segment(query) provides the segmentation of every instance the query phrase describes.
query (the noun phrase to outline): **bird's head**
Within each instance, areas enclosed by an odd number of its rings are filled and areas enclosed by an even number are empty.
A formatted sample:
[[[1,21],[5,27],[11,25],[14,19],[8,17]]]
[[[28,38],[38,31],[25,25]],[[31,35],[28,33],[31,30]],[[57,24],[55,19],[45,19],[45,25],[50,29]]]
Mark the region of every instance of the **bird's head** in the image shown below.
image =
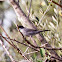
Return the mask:
[[[22,26],[18,26],[18,29],[23,29],[25,27]]]

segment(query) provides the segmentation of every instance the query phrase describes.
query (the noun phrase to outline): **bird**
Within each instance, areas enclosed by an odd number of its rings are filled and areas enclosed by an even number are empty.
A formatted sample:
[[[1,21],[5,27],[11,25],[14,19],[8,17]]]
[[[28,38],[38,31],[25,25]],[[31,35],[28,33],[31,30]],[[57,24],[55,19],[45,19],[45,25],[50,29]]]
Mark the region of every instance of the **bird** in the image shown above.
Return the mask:
[[[41,33],[39,32],[51,31],[49,30],[36,30],[27,28],[22,26],[18,26],[19,31],[25,36],[31,36]]]

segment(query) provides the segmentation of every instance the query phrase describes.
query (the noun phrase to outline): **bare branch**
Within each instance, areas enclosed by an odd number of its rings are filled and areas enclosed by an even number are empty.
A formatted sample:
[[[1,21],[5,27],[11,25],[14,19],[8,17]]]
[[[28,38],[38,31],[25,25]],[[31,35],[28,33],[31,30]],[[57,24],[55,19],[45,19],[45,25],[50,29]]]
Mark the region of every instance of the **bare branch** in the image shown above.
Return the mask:
[[[10,38],[8,34],[6,32],[0,24],[1,31],[2,30],[8,38]],[[15,44],[11,41],[13,45]]]
[[[0,34],[1,37],[5,40],[13,47],[18,51],[18,53],[22,55],[22,57],[23,57],[27,60],[28,60],[22,53],[22,51],[16,46],[10,43],[10,41],[9,41],[4,37]]]
[[[40,24],[45,15],[49,10],[50,8],[50,3],[43,15],[39,21],[38,26]]]
[[[10,54],[5,45],[4,45],[2,40],[0,38],[0,43],[6,52],[10,58],[12,62],[16,62]]]
[[[51,2],[57,5],[62,8],[62,5],[59,4],[52,0],[53,1],[50,0]]]
[[[46,44],[40,47],[41,46],[35,46],[35,48],[43,48],[49,50],[62,50],[62,47],[58,48],[57,48],[45,47]],[[18,43],[19,43],[28,47],[33,48],[29,46],[24,43],[22,43],[14,39],[12,39],[5,37],[0,34],[0,38],[1,37],[12,40],[17,42]]]
[[[18,18],[24,27],[32,28],[33,29],[38,29],[33,25],[35,24],[32,24],[31,20],[28,19],[28,18],[22,10],[20,6],[19,6],[15,0],[9,0],[11,4],[14,9],[15,12],[18,17]],[[42,44],[48,43],[46,40],[43,35],[39,35],[35,36],[39,39],[40,42],[41,40]],[[50,50],[50,52],[53,56],[57,56],[59,58],[58,54],[56,52],[52,50]],[[51,47],[51,45],[49,44],[47,44],[46,47]],[[28,44],[31,43],[29,42],[25,39]],[[31,45],[31,46],[35,47],[32,45]]]
[[[23,57],[28,60],[22,53],[22,52],[18,47],[14,45],[12,41],[11,40],[11,44],[10,41],[8,41],[5,37],[4,38],[0,32],[0,36],[5,40],[13,47],[18,51],[18,53],[22,55],[22,57]],[[6,32],[0,24],[0,27],[2,30],[6,35],[9,39],[10,39],[10,38]]]
[[[62,58],[58,58],[53,56],[50,57],[61,61],[62,61]]]
[[[37,49],[31,46],[27,45],[24,43],[22,43],[14,39],[9,38],[5,37],[0,34],[0,37],[2,37],[6,39],[8,39],[12,41],[14,41],[23,45],[33,49],[37,51],[39,51]]]
[[[28,14],[28,18],[29,20],[30,11],[32,3],[32,0],[30,2],[29,12]]]

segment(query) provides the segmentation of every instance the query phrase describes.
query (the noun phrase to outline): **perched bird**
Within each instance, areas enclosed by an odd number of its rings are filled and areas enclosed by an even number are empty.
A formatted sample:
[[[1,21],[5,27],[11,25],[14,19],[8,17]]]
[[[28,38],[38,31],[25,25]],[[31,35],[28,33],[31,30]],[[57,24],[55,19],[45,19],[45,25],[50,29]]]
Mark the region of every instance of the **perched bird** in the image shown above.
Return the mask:
[[[41,33],[39,32],[51,31],[49,30],[36,30],[27,28],[22,26],[18,26],[18,28],[23,35],[26,36],[31,36]]]

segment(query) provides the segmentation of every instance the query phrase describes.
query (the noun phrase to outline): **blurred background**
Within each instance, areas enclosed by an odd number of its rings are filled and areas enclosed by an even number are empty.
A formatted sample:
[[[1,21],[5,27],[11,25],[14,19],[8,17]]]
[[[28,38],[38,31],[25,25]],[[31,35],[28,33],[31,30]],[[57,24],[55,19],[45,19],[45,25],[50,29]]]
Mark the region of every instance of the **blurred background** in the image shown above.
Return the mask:
[[[37,28],[39,30],[43,30],[48,29],[52,31],[48,32],[42,33],[43,34],[45,38],[52,47],[62,47],[62,26],[61,28],[62,22],[62,11],[61,7],[60,7],[57,5],[51,2],[48,1],[50,0],[32,0],[31,8],[30,9],[30,14],[29,18],[34,24]],[[9,1],[8,0],[6,1],[0,1],[0,24],[4,29],[10,37],[10,38],[15,39],[21,42],[26,42],[22,40],[22,35],[19,35],[21,34],[17,31],[15,23],[19,24],[17,25],[22,25],[18,19],[13,8],[12,7]],[[42,49],[43,53],[42,52],[43,56],[43,57],[39,54],[41,53],[33,53],[25,56],[28,56],[30,60],[31,59],[33,62],[39,62],[43,61],[41,62],[46,61],[44,60],[50,57],[46,57],[45,54],[46,51],[48,52],[49,53],[47,50]],[[21,61],[23,59],[21,55],[12,47],[4,40],[3,39],[4,43],[4,44],[10,53],[16,61]],[[19,0],[19,4],[22,9],[27,16],[28,16],[29,6],[30,8],[30,2],[31,0]],[[0,62],[11,62],[11,61],[9,57],[6,53],[4,49],[3,49],[1,45],[0,46]],[[27,47],[22,45],[15,42],[13,43],[18,46],[22,51],[23,52],[25,52],[25,51],[27,48]],[[59,51],[56,51],[59,56],[62,56],[62,51],[58,50]],[[62,1],[60,0],[53,0],[56,2],[62,5]],[[0,29],[0,33],[4,36],[6,36],[4,32]],[[38,40],[37,38],[36,41],[39,46],[40,45],[41,45],[39,41]],[[31,52],[34,50],[30,49],[27,51],[28,52],[26,53]],[[34,37],[35,39],[35,36]],[[22,47],[24,48],[21,48]]]

